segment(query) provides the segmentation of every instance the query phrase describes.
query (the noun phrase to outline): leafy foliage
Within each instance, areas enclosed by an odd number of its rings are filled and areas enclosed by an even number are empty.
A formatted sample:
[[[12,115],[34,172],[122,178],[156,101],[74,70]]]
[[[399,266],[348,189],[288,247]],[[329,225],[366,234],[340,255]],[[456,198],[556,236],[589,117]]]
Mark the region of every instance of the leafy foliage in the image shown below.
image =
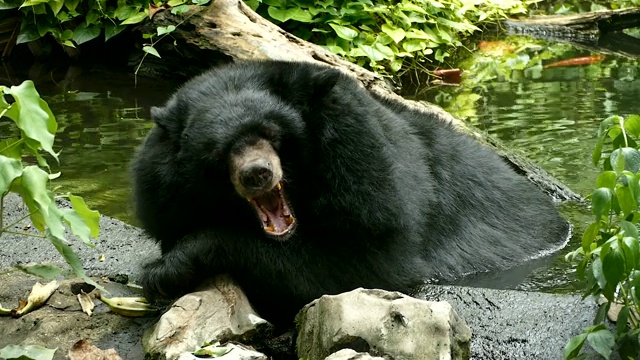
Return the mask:
[[[383,73],[389,71],[396,72],[416,66],[431,54],[439,63],[451,56],[452,47],[461,46],[461,38],[481,29],[475,25],[498,20],[513,14],[526,12],[526,7],[530,1],[508,0],[476,1],[452,0],[431,1],[421,0],[386,1],[358,0],[329,0],[319,1],[297,0],[245,0],[247,4],[263,16],[303,39],[316,43],[354,63],[364,66],[369,65],[373,70]]]
[[[154,12],[162,8],[170,8],[174,14],[183,13],[189,10],[189,4],[198,5],[204,5],[211,0],[120,0],[116,1],[98,0],[6,0],[0,3],[0,10],[19,9],[24,15],[16,43],[25,43],[36,40],[48,34],[52,35],[61,45],[73,47],[95,39],[103,35],[105,42],[119,34],[129,26],[138,24],[151,17]]]
[[[638,224],[640,220],[640,153],[637,142],[640,138],[640,115],[632,115],[625,118],[618,116],[612,116],[602,121],[598,133],[598,141],[592,155],[593,165],[602,165],[602,170],[596,181],[597,189],[590,195],[594,222],[589,225],[583,234],[581,247],[565,256],[568,260],[577,262],[576,275],[587,284],[584,296],[604,297],[607,301],[600,305],[600,309],[592,327],[586,328],[584,333],[572,338],[565,347],[565,359],[577,358],[585,342],[604,358],[608,359],[616,344],[622,359],[635,358],[640,351],[640,246]],[[604,325],[606,314],[614,307],[619,310],[615,333],[611,333]]]
[[[58,162],[58,154],[53,150],[54,138],[57,128],[57,123],[48,105],[39,95],[32,81],[27,80],[18,86],[0,86],[0,118],[12,120],[20,130],[21,137],[7,139],[0,141],[0,236],[7,233],[43,238],[47,239],[59,252],[75,272],[88,283],[100,288],[94,281],[87,277],[80,261],[69,245],[65,233],[66,226],[82,241],[93,248],[91,238],[99,235],[99,212],[89,209],[82,198],[69,194],[62,196],[69,199],[71,207],[59,207],[50,182],[61,174],[52,172],[45,155]],[[10,224],[4,224],[2,200],[10,192],[20,195],[30,213]],[[55,277],[60,271],[53,266],[39,266],[33,267],[19,267],[23,271],[45,277]],[[14,226],[29,216],[35,228],[43,234],[15,230]],[[36,159],[37,164],[27,164],[30,158]]]

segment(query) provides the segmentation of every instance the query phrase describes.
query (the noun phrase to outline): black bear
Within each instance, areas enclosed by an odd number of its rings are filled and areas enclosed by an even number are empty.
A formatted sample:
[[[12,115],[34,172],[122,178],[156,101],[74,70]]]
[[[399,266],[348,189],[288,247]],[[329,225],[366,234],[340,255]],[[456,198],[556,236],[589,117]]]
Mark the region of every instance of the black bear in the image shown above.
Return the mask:
[[[277,324],[289,324],[300,307],[324,294],[334,294],[360,287],[407,291],[429,279],[451,280],[462,275],[512,266],[537,253],[561,244],[567,238],[568,224],[558,213],[550,199],[496,154],[432,115],[370,93],[355,79],[334,68],[305,62],[241,61],[212,69],[188,81],[161,107],[152,107],[151,115],[156,124],[135,156],[132,167],[136,213],[144,229],[160,243],[162,256],[144,266],[142,283],[147,299],[170,299],[194,289],[202,280],[220,273],[230,274],[243,289],[259,314]]]

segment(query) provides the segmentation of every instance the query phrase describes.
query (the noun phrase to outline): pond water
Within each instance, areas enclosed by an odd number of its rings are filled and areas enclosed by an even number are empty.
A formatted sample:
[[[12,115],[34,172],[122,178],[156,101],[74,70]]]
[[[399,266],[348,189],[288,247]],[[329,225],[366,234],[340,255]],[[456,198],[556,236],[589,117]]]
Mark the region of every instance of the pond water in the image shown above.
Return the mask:
[[[566,44],[551,43],[520,36],[509,37],[486,40],[479,44],[480,50],[460,64],[462,69],[472,69],[457,86],[445,85],[414,87],[407,86],[403,92],[403,97],[436,103],[453,114],[503,142],[511,148],[523,154],[579,194],[586,197],[595,189],[595,180],[599,170],[592,164],[591,157],[596,141],[596,132],[602,120],[612,115],[640,114],[640,60],[594,53],[574,48]],[[564,259],[565,254],[579,247],[582,234],[592,219],[590,208],[573,204],[561,204],[560,210],[574,225],[573,234],[567,247],[556,254],[527,263],[511,271],[483,275],[462,280],[461,284],[479,286],[560,292],[575,292],[581,287],[575,280],[572,267]],[[577,66],[552,66],[555,61],[580,58],[587,63]],[[503,53],[505,57],[499,61],[487,55],[493,52]]]
[[[475,54],[460,65],[476,77],[464,78],[460,86],[405,86],[403,97],[426,100],[439,104],[456,116],[466,120],[524,154],[578,193],[586,196],[593,188],[597,169],[589,162],[594,143],[594,134],[601,120],[610,115],[626,115],[640,112],[640,69],[636,60],[608,56],[592,65],[547,68],[529,67],[520,71],[521,65],[550,50],[559,60],[592,54],[563,45],[548,44],[519,37],[511,37],[500,40],[509,44],[528,43],[529,50],[500,65],[497,61]],[[135,224],[131,211],[128,167],[134,151],[153,124],[148,119],[150,106],[162,104],[178,84],[167,80],[139,78],[137,88],[131,73],[82,68],[49,69],[45,68],[20,69],[15,65],[13,70],[0,73],[2,85],[16,85],[26,78],[34,80],[37,89],[49,104],[59,123],[56,148],[61,150],[62,175],[56,182],[61,191],[69,191],[84,197],[90,205],[106,215]],[[496,288],[512,288],[561,292],[576,291],[571,269],[563,259],[564,253],[576,247],[589,215],[588,209],[566,204],[560,207],[564,215],[574,223],[574,235],[568,247],[555,255],[530,262],[505,273],[490,274],[464,280],[463,284]],[[0,138],[11,136],[12,132],[7,122],[0,122]]]

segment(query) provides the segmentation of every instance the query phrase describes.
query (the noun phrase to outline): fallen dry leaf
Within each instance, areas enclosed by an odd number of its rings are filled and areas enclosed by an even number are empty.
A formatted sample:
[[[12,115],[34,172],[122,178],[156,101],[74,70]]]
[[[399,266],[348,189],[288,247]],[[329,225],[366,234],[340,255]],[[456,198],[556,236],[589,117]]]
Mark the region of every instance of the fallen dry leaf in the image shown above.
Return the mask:
[[[83,291],[79,294],[77,294],[78,301],[80,304],[82,309],[87,315],[91,316],[95,305],[91,296]]]
[[[50,282],[45,285],[43,285],[38,282],[33,286],[30,294],[26,302],[20,299],[18,308],[12,310],[12,315],[15,317],[19,317],[36,309],[45,304],[51,295],[56,291],[60,284],[55,280]]]
[[[92,344],[89,340],[83,339],[75,343],[70,349],[68,353],[69,360],[123,360],[113,348],[105,350],[102,350]]]

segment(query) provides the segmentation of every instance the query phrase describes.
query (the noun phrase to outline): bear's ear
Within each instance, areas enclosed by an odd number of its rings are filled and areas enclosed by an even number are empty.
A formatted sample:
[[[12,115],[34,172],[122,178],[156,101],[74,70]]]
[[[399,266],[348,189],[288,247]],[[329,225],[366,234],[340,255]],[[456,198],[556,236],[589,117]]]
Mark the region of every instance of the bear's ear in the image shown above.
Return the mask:
[[[271,90],[284,100],[311,111],[316,105],[320,105],[322,99],[328,95],[336,85],[342,75],[341,71],[331,67],[303,62],[275,62],[270,69],[272,71],[271,84]]]
[[[335,86],[339,80],[342,75],[341,71],[334,68],[327,68],[312,74],[308,84],[311,93],[309,94],[311,99],[318,99],[323,97],[327,95]]]
[[[150,110],[151,118],[156,124],[160,128],[164,131],[167,136],[174,140],[179,139],[183,130],[183,125],[184,121],[183,118],[184,114],[181,113],[178,101],[174,96],[162,107],[153,106]]]

